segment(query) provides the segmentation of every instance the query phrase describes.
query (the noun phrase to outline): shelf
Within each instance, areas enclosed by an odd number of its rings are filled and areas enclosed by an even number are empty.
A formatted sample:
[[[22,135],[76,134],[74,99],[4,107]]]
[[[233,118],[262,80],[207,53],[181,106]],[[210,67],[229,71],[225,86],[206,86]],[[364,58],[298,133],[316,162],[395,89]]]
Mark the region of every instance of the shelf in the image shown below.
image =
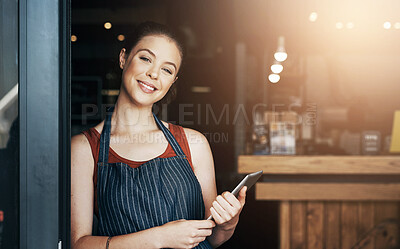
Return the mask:
[[[400,183],[338,183],[256,183],[256,200],[279,200],[302,201],[400,201]]]
[[[400,175],[400,156],[269,156],[243,155],[238,158],[238,173],[243,174],[263,170],[264,174],[297,175],[381,175]]]

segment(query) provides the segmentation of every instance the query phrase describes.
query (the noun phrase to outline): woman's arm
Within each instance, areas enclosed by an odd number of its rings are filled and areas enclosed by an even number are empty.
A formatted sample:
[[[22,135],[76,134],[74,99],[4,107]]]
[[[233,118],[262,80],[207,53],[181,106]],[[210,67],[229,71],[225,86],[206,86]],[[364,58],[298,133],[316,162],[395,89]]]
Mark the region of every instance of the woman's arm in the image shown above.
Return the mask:
[[[192,157],[192,161],[195,173],[202,188],[202,192],[205,206],[205,219],[209,217],[212,214],[217,226],[213,229],[213,233],[208,239],[211,245],[215,248],[221,245],[225,242],[230,239],[233,234],[239,219],[239,215],[245,203],[245,198],[246,188],[243,188],[240,192],[238,198],[237,198],[229,192],[225,192],[221,195],[217,195],[215,177],[214,165],[212,153],[207,139],[200,133],[192,129],[184,128],[185,133],[188,141]]]
[[[71,143],[71,245],[73,249],[102,249],[106,248],[108,236],[92,236],[94,188],[93,184],[94,162],[90,146],[88,141],[84,135],[80,134],[72,138]],[[194,221],[178,220],[156,227],[130,234],[113,237],[110,242],[110,249],[138,248],[142,249],[147,248],[190,248],[194,247],[210,235],[215,224],[213,221]]]
[[[79,249],[88,248],[92,249],[99,248],[105,248],[108,237],[104,236],[92,236],[94,188],[93,182],[94,162],[89,142],[83,134],[72,137],[71,144],[71,244],[73,249]],[[160,248],[158,244],[159,238],[153,236],[155,233],[150,229],[133,235],[117,236],[110,241],[110,248],[132,248],[133,243],[139,246],[135,248]],[[141,243],[136,243],[138,241]]]

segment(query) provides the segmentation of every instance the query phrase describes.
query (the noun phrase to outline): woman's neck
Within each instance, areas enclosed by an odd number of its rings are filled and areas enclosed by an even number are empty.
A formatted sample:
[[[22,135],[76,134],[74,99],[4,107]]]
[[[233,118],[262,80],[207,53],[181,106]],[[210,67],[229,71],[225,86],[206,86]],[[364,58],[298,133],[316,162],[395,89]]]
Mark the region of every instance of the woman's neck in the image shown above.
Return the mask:
[[[111,133],[116,134],[122,135],[129,134],[133,134],[149,132],[158,129],[157,125],[154,119],[152,112],[152,106],[139,106],[135,104],[130,101],[124,101],[124,98],[120,95],[115,106],[112,116],[112,128]]]

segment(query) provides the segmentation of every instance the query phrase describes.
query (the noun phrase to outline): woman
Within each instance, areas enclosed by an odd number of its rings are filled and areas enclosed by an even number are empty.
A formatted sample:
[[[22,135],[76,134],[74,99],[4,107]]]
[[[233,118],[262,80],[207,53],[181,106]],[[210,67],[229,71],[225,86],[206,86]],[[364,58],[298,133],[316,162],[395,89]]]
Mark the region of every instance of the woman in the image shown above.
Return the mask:
[[[108,113],[105,120],[96,126],[72,138],[71,201],[71,243],[73,249],[90,248],[208,248],[218,247],[231,237],[238,222],[239,215],[244,205],[246,188],[242,189],[237,198],[227,191],[217,197],[212,155],[206,138],[199,132],[158,120],[152,113],[153,104],[161,100],[167,93],[176,80],[183,56],[182,48],[172,34],[165,26],[147,21],[137,27],[130,42],[120,51],[119,62],[122,72],[122,83],[119,96],[113,110]],[[93,211],[99,217],[98,236],[92,236]],[[212,214],[214,221],[206,220]]]

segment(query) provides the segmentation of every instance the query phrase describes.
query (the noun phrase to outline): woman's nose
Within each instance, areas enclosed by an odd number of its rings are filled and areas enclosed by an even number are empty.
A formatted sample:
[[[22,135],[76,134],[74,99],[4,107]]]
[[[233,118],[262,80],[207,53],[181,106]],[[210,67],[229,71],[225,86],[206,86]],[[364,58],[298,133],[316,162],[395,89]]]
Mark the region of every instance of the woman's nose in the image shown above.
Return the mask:
[[[158,74],[156,69],[154,67],[150,69],[147,73],[148,76],[153,79],[157,79],[158,78]]]

